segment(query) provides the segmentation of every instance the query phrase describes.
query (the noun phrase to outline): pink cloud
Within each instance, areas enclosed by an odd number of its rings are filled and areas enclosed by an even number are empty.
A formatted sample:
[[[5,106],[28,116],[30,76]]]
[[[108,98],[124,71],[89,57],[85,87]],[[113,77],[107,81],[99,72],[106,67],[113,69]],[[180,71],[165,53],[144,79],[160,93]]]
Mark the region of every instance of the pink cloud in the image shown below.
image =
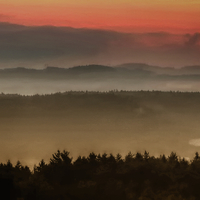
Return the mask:
[[[7,21],[11,19],[13,17],[10,15],[0,14],[0,21]]]

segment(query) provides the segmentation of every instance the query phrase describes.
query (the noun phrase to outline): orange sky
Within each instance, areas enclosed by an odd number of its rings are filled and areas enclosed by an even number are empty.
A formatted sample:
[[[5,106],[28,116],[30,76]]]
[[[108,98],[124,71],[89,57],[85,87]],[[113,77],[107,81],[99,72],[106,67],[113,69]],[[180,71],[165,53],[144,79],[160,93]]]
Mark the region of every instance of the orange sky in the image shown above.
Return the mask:
[[[188,32],[192,33],[200,31],[199,25],[200,17],[200,0],[178,0],[174,1],[170,0],[111,0],[104,1],[96,0],[75,0],[71,1],[67,0],[17,0],[0,0],[0,21],[28,25],[44,25],[67,26],[78,27],[97,28],[112,29],[120,31],[158,31],[181,32]]]

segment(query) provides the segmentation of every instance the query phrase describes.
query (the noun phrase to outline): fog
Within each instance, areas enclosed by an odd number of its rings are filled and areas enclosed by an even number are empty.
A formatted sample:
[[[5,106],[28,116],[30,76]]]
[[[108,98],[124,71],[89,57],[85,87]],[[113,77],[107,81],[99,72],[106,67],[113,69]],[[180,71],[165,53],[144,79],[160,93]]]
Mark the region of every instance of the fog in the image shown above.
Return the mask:
[[[99,91],[122,90],[128,90],[126,91],[134,90],[138,90],[151,91],[155,90],[164,91],[184,91],[195,92],[200,91],[200,85],[199,81],[169,81],[171,82],[163,81],[138,81],[140,80],[134,81],[129,80],[113,81],[102,81],[97,82],[83,81],[36,81],[38,82],[27,80],[22,81],[18,80],[11,81],[4,81],[0,80],[0,91],[6,94],[21,94],[25,95],[44,94],[49,94],[59,92],[72,91],[70,90],[77,91]]]
[[[198,92],[200,87],[200,66],[190,66],[178,69],[172,68],[164,68],[137,63],[130,63],[110,67],[110,66],[95,65],[79,66],[67,69],[63,68],[49,67],[39,70],[34,69],[18,68],[0,70],[0,92],[7,94],[21,94],[25,95],[44,94],[49,94],[58,92],[73,91],[98,91],[123,90],[131,91],[132,90],[138,91],[137,90],[151,91],[155,90],[164,91]]]
[[[22,163],[27,164],[31,167],[39,162],[43,158],[48,162],[50,155],[58,150],[67,149],[75,159],[79,155],[87,155],[93,151],[97,153],[120,153],[124,155],[131,151],[136,154],[136,151],[144,152],[145,148],[153,155],[158,156],[164,153],[168,155],[173,151],[183,157],[193,158],[195,151],[198,151],[198,141],[193,140],[199,138],[199,93],[143,92],[122,92],[100,93],[78,93],[72,92],[70,93],[40,96],[26,97],[11,95],[0,95],[0,113],[1,139],[0,143],[1,149],[1,162],[5,162],[9,159],[14,163],[19,159]]]

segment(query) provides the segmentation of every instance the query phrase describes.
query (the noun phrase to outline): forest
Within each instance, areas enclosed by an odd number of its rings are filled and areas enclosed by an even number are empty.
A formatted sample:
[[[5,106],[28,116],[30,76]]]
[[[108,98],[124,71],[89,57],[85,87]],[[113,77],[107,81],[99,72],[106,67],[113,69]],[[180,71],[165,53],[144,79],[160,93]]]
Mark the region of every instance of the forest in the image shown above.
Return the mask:
[[[156,157],[152,156],[146,151],[143,153],[137,152],[133,155],[130,151],[124,158],[119,154],[115,155],[111,154],[96,154],[92,152],[87,156],[80,156],[76,159],[73,159],[68,151],[64,150],[63,151],[57,150],[47,163],[42,159],[39,164],[34,166],[34,170],[31,171],[28,166],[23,166],[19,161],[14,165],[8,160],[6,164],[0,163],[0,171],[1,195],[8,195],[6,199],[43,200],[113,200],[127,200],[131,199],[144,200],[196,200],[200,199],[199,187],[200,177],[200,157],[197,151],[192,160],[188,161],[184,158],[179,157],[174,151],[169,156],[163,155]]]
[[[94,92],[82,91],[78,92],[70,91],[62,93],[39,95],[0,94],[0,123],[1,127],[0,154],[0,186],[2,196],[7,194],[7,199],[19,200],[130,200],[200,200],[199,190],[200,176],[200,157],[198,153],[199,147],[187,143],[192,139],[199,138],[200,92],[172,92],[150,91],[119,91],[115,90],[108,92]],[[33,158],[37,158],[38,164],[31,169],[29,161]],[[46,155],[50,155],[55,152],[48,161]],[[68,148],[65,150],[56,150]]]

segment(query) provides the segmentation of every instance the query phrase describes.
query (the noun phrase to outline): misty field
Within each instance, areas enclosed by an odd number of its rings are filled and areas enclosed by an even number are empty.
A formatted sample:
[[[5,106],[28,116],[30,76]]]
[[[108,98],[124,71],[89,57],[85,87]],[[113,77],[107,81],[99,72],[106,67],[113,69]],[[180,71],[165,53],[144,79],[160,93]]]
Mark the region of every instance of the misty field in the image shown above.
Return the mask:
[[[67,149],[75,158],[79,155],[87,155],[90,151],[97,152],[120,153],[123,155],[130,151],[141,151],[148,150],[152,155],[157,156],[163,153],[169,155],[171,151],[175,151],[179,155],[188,159],[193,157],[194,153],[199,150],[200,142],[199,143],[200,93],[192,93],[148,91],[129,92],[127,91],[111,91],[109,92],[75,92],[57,93],[49,95],[39,95],[27,96],[3,94],[0,95],[0,124],[1,130],[0,151],[1,161],[5,161],[10,158],[14,163],[18,160],[25,164],[32,166],[43,158],[48,160],[50,152],[60,149]]]

